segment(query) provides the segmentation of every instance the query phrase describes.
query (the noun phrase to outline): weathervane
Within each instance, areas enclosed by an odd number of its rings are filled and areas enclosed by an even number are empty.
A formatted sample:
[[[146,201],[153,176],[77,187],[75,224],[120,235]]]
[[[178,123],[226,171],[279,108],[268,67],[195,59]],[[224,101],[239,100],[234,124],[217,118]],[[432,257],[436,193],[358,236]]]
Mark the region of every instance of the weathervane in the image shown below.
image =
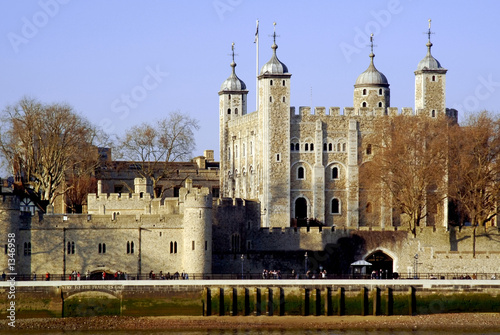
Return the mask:
[[[433,34],[435,33],[431,32],[431,19],[428,19],[428,32],[426,33],[428,36],[428,42],[431,43],[430,38],[432,33]]]
[[[372,57],[374,57],[373,48],[377,46],[376,45],[375,46],[373,42],[374,38],[374,34],[372,33],[371,32],[370,39],[370,45],[369,45],[371,49],[370,57],[374,58]]]
[[[273,38],[273,43],[276,44],[276,37],[279,37],[279,35],[276,35],[276,22],[273,22],[274,30],[274,31],[273,35],[271,35]]]

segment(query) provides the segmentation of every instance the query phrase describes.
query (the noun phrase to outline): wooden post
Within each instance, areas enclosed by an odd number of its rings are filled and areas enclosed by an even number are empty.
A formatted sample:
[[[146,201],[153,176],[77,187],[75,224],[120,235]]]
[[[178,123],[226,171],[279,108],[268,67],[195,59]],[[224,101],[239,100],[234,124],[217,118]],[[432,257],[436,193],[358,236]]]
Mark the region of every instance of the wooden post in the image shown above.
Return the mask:
[[[231,314],[232,316],[236,316],[238,315],[237,300],[237,288],[233,288],[232,291],[232,307]]]
[[[211,289],[207,287],[206,290],[206,299],[204,311],[204,315],[207,316],[211,316],[212,314],[211,308],[212,300],[211,293]]]
[[[338,315],[341,316],[345,314],[345,289],[343,288],[339,288],[338,291]]]
[[[250,289],[246,288],[244,290],[244,315],[246,316],[250,315],[250,297],[249,290]]]
[[[416,315],[417,311],[416,310],[416,291],[414,287],[410,287],[409,290],[408,295],[409,293],[409,315]]]
[[[332,289],[328,287],[328,288],[325,289],[324,301],[325,311],[325,315],[327,315],[328,316],[333,314],[332,297]]]
[[[310,296],[310,290],[306,288],[304,290],[304,301],[303,299],[304,307],[304,312],[303,310],[304,316],[308,316],[310,312],[309,310],[310,300],[309,294]]]
[[[272,288],[268,288],[267,290],[268,294],[267,310],[267,315],[269,316],[273,316],[274,314],[273,296],[273,290]]]
[[[381,288],[376,287],[372,290],[373,294],[373,315],[380,315],[381,302],[380,289]]]
[[[394,303],[393,298],[393,289],[391,288],[387,288],[387,298],[386,311],[386,315],[391,316],[389,315],[393,315],[393,307]]]
[[[279,314],[280,316],[284,316],[285,314],[285,297],[284,290],[283,288],[279,288],[279,300],[280,298],[279,307]]]
[[[321,315],[321,290],[319,289],[315,289],[316,293],[315,306],[315,315],[317,316]]]
[[[219,291],[219,316],[224,316],[225,314],[224,297],[224,288],[220,288]]]
[[[261,290],[260,288],[256,288],[256,310],[255,312],[256,316],[260,316],[261,314],[262,305],[261,296]]]
[[[362,287],[361,290],[361,314],[362,316],[366,316],[368,313],[368,291],[366,287]]]

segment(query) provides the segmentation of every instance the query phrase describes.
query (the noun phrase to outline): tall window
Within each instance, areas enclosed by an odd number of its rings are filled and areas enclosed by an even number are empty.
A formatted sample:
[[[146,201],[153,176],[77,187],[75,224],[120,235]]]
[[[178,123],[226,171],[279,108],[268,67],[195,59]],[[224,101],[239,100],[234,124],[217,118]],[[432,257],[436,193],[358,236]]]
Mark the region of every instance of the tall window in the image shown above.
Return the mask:
[[[383,107],[382,102],[378,102],[378,107]]]
[[[366,153],[367,155],[371,155],[372,153],[372,145],[370,144],[368,144],[366,148]]]
[[[337,168],[336,166],[332,168],[332,175],[331,175],[332,177],[330,178],[334,179],[338,179],[339,177],[339,171],[338,166]]]
[[[362,107],[367,107],[367,103],[366,102],[362,102]]]
[[[383,95],[383,90],[381,89],[379,89],[379,95]]]
[[[295,150],[298,151],[300,150],[300,146],[299,143],[296,143],[295,146]]]
[[[367,94],[367,90],[365,89],[363,89],[362,92],[363,95],[366,95]]]
[[[297,171],[297,179],[304,179],[304,167],[299,167]]]
[[[314,145],[312,142],[310,145],[310,150],[313,151],[314,151]]]
[[[294,143],[291,143],[291,149],[290,147],[291,151],[294,151],[295,146]]]
[[[106,244],[104,243],[99,243],[98,248],[98,250],[99,254],[103,254],[106,253]]]
[[[340,214],[340,203],[339,199],[335,198],[333,198],[331,202],[331,213],[334,214]]]
[[[306,143],[305,144],[304,150],[307,151],[309,150],[309,145],[310,144]]]

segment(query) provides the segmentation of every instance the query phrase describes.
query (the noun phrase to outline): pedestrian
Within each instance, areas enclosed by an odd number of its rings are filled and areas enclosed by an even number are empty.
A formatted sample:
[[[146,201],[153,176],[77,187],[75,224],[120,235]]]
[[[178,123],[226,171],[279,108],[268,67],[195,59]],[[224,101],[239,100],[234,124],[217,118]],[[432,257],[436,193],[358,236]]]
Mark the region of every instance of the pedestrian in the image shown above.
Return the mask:
[[[33,272],[33,281],[36,281],[36,272]]]
[[[105,280],[106,274],[104,270],[102,273],[102,280]]]
[[[77,281],[80,281],[81,277],[80,272],[78,272],[77,275]]]
[[[50,273],[48,272],[46,272],[45,279],[46,277],[46,281],[50,281]]]
[[[87,270],[86,275],[86,280],[89,280],[90,278],[90,272],[91,271]]]

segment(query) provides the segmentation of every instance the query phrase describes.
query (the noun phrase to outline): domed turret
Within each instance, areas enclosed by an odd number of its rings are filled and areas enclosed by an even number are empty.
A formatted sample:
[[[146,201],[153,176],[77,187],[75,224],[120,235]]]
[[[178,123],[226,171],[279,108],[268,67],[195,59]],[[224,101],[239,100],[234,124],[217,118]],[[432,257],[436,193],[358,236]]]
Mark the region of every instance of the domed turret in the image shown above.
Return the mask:
[[[274,42],[272,46],[273,52],[273,54],[271,58],[261,69],[260,73],[261,75],[266,74],[283,74],[288,73],[288,69],[287,66],[278,59],[276,53],[276,49],[279,47]]]
[[[377,70],[374,64],[373,41],[373,33],[370,38],[371,46],[370,63],[367,69],[359,75],[355,83],[353,107],[358,108],[360,107],[373,109],[374,108],[385,108],[390,107],[390,92],[388,80],[384,74]]]
[[[230,64],[232,68],[232,72],[230,76],[225,80],[221,86],[220,92],[221,91],[237,91],[246,90],[246,86],[244,82],[240,79],[238,77],[235,72],[236,63],[234,61],[234,42],[232,45],[232,54],[233,60],[231,64]]]
[[[371,59],[369,67],[363,73],[359,75],[356,81],[355,85],[376,85],[389,86],[388,81],[385,75],[376,69],[374,65],[373,59],[375,55],[371,52],[370,57]]]

